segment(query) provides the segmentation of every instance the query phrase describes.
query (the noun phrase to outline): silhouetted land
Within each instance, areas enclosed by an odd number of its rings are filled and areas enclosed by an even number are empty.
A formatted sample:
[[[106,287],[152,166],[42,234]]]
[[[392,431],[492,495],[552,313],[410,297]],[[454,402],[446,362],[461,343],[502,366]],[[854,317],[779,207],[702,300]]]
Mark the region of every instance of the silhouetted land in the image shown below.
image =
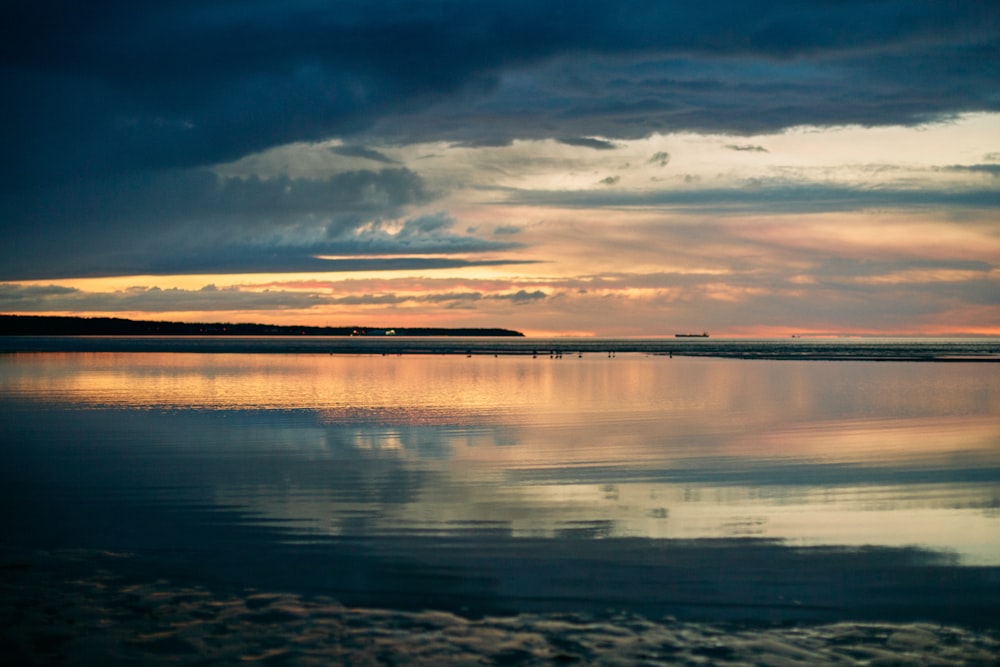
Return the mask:
[[[192,323],[136,320],[100,317],[92,318],[64,316],[34,316],[0,315],[0,335],[37,336],[63,335],[68,336],[93,335],[118,336],[182,336],[205,335],[236,336],[349,336],[354,335],[385,336],[388,331],[400,336],[496,336],[515,337],[524,336],[520,332],[499,328],[469,328],[407,327],[383,328],[352,326],[342,327],[289,326],[245,323]]]

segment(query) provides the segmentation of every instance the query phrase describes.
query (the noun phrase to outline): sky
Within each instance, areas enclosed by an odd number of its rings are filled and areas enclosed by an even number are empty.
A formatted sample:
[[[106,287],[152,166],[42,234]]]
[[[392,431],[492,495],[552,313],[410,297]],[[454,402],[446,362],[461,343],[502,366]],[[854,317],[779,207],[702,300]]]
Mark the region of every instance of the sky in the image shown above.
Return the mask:
[[[230,0],[63,1],[6,2],[0,10],[0,232],[0,313],[111,316],[163,320],[387,327],[506,327],[534,335],[660,336],[706,331],[718,336],[1000,334],[1000,4],[991,1],[553,2],[540,1]]]

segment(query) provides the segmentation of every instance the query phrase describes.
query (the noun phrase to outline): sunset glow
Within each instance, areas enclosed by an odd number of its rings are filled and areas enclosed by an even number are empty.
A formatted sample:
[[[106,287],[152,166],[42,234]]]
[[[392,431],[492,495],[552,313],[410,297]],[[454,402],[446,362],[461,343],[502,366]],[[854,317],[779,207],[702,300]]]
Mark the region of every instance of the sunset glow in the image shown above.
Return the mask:
[[[533,6],[421,4],[395,14],[372,2],[335,8],[305,0],[185,9],[156,3],[114,21],[82,9],[72,18],[78,32],[28,37],[40,14],[10,9],[11,35],[0,67],[14,110],[4,111],[5,160],[0,216],[8,240],[0,253],[0,312],[311,325],[506,327],[532,334],[646,336],[709,330],[715,335],[859,334],[1000,335],[1000,88],[994,57],[1000,40],[1000,10],[988,3],[767,4],[710,17],[710,8],[633,3],[617,12],[588,3],[562,15],[554,2]],[[436,38],[389,44],[378,36],[422,31]],[[189,45],[184,59],[176,57],[176,43]],[[502,27],[521,25],[516,39]]]

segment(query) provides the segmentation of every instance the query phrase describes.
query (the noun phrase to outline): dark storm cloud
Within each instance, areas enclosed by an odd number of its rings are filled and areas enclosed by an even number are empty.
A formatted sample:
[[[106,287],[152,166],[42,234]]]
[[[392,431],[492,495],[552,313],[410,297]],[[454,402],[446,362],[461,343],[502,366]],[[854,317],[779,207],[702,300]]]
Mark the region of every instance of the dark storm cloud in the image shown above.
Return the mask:
[[[696,3],[503,0],[476,3],[277,0],[248,3],[167,1],[82,3],[40,0],[7,4],[0,19],[0,57],[5,104],[0,138],[5,148],[4,187],[89,173],[211,164],[287,142],[359,134],[374,127],[403,139],[451,138],[480,144],[522,137],[567,136],[636,137],[657,129],[709,129],[738,132],[773,130],[796,124],[911,123],[957,112],[997,109],[1000,74],[991,66],[1000,43],[1000,5],[983,2],[908,2],[841,3],[792,1]]]
[[[664,3],[606,5],[622,13],[601,19],[606,29],[600,39],[583,30],[577,37],[594,41],[586,46],[558,48],[517,68],[475,99],[475,105],[434,105],[424,112],[407,115],[405,128],[386,119],[378,128],[405,138],[433,131],[472,144],[511,138],[545,138],[553,135],[598,136],[619,139],[684,130],[745,134],[777,131],[794,125],[915,124],[964,111],[997,109],[998,99],[991,93],[999,78],[987,65],[998,46],[998,8],[981,3],[952,5],[928,3],[769,3],[668,6]],[[585,3],[580,10],[595,17],[600,11]]]

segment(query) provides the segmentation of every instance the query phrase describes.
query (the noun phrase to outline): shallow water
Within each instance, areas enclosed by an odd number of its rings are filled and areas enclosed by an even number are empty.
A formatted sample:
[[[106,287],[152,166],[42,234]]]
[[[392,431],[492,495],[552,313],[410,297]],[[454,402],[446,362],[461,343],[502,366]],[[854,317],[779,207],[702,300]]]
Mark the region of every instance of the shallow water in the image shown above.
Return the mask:
[[[585,665],[630,666],[719,664],[784,667],[826,665],[994,666],[1000,651],[1000,637],[988,631],[925,623],[851,622],[765,626],[692,622],[650,618],[622,611],[597,615],[576,612],[530,613],[473,618],[435,610],[413,611],[348,607],[326,597],[244,589],[234,594],[196,585],[123,577],[131,558],[127,555],[78,551],[38,555],[0,550],[0,654],[11,664],[93,665],[262,664],[299,665]]]
[[[6,548],[129,553],[120,566],[122,576],[233,592],[250,588],[307,598],[326,596],[350,607],[412,613],[436,609],[469,618],[579,613],[592,620],[620,613],[698,623],[945,623],[990,630],[1000,627],[1000,378],[995,364],[721,359],[628,353],[533,358],[529,355],[388,355],[48,352],[0,355],[0,526]]]

